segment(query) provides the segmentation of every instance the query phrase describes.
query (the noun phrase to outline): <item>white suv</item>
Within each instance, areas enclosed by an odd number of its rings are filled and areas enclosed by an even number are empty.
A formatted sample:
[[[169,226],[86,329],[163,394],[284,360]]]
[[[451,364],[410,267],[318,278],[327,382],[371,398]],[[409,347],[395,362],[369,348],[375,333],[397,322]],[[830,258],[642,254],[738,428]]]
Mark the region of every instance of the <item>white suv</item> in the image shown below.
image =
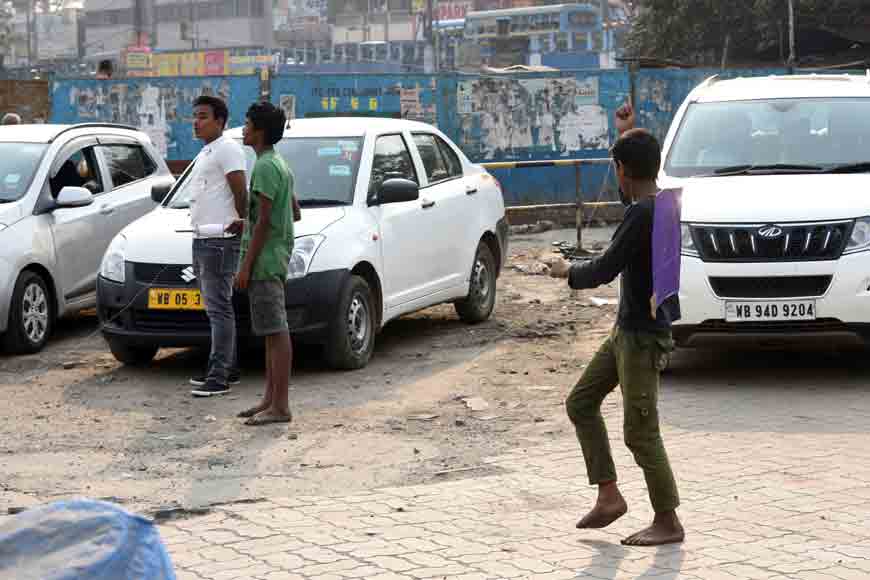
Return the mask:
[[[302,340],[324,344],[327,361],[335,368],[354,369],[367,365],[373,351],[376,333],[391,319],[437,304],[453,302],[461,319],[474,324],[488,319],[495,304],[497,279],[507,252],[507,226],[501,189],[497,181],[479,166],[471,163],[449,139],[432,126],[409,121],[363,118],[294,119],[277,147],[292,169],[303,219],[295,226],[296,239],[286,289],[286,304],[291,332]],[[117,359],[129,364],[149,362],[161,346],[188,346],[207,343],[211,333],[192,268],[188,177],[196,168],[196,159],[161,206],[116,236],[105,256],[98,285],[98,312],[110,347]],[[248,306],[242,292],[234,297],[242,345],[250,335]],[[241,141],[241,129],[233,129],[228,136]],[[253,166],[254,154],[248,147],[249,167]]]
[[[870,327],[870,78],[849,75],[821,76],[812,75],[717,80],[714,76],[696,88],[678,110],[663,147],[663,166],[659,185],[683,187],[683,264],[680,296],[683,318],[673,329],[678,344],[695,345],[707,338],[738,335],[763,341],[814,337],[864,339]]]

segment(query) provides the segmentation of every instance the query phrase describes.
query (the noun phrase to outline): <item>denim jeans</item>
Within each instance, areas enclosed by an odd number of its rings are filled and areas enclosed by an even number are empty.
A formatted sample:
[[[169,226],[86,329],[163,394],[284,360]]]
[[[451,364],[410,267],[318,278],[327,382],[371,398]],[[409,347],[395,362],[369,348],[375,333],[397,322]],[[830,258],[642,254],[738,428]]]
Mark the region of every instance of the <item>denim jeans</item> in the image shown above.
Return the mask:
[[[235,313],[232,299],[234,278],[238,268],[240,249],[240,239],[236,238],[193,239],[193,266],[204,301],[211,328],[211,348],[208,365],[207,377],[221,385],[227,385],[229,374],[237,368],[237,334]]]

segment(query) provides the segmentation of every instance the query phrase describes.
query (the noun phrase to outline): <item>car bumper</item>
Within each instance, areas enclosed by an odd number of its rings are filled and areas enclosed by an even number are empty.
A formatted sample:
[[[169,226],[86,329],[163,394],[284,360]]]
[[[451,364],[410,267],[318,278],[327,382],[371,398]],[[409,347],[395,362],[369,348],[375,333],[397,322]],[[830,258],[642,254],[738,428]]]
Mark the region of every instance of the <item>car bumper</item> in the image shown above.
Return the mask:
[[[149,284],[134,280],[132,267],[128,265],[126,275],[128,282],[121,284],[99,277],[97,289],[98,314],[103,335],[107,338],[121,339],[132,345],[157,345],[163,347],[181,347],[207,345],[210,341],[210,326],[205,311],[149,310],[148,305]],[[336,310],[340,292],[350,275],[348,270],[333,270],[324,272],[309,273],[306,277],[287,281],[285,295],[289,327],[292,335],[305,342],[324,342]],[[236,291],[233,298],[237,321],[239,344],[244,345],[246,341],[256,340],[250,327],[250,308],[246,293]],[[195,286],[157,284],[151,286],[181,289]]]
[[[706,263],[695,257],[683,257],[680,296],[682,319],[672,327],[678,343],[688,346],[696,346],[711,341],[734,339],[778,342],[846,340],[865,343],[870,336],[870,253],[859,253],[844,256],[838,261],[766,263]],[[720,289],[716,292],[710,278],[793,278],[795,277],[830,278],[830,283],[822,291],[799,295],[789,291],[789,297],[729,296]],[[816,319],[811,321],[744,322],[726,322],[725,308],[728,301],[761,301],[800,300],[815,300]]]

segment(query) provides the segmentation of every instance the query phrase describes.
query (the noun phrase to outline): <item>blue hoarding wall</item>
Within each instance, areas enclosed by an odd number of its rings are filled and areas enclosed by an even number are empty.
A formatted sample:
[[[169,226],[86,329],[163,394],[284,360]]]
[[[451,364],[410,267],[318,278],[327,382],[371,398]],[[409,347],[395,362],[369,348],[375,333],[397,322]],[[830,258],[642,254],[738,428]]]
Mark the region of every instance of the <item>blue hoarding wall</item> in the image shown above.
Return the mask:
[[[439,119],[439,112],[443,112],[443,103],[438,103],[439,78],[431,75],[388,74],[368,75],[359,74],[353,75],[339,74],[335,75],[296,75],[278,76],[272,79],[271,90],[272,101],[282,107],[290,118],[343,115],[365,115],[412,119],[436,125],[442,125],[447,119]]]
[[[275,77],[272,81],[272,101],[282,106],[291,118],[343,115],[373,115],[417,120],[436,125],[456,142],[471,159],[476,162],[600,157],[605,155],[613,136],[610,120],[615,109],[629,98],[629,79],[624,71],[589,71],[583,72],[513,75],[291,75]],[[493,171],[501,181],[509,204],[575,201],[576,197],[575,169],[563,168],[500,170]],[[583,191],[588,199],[599,199],[607,167],[586,167],[582,173]]]
[[[746,70],[656,69],[639,71],[590,69],[586,70],[515,74],[304,74],[282,75],[271,78],[271,100],[284,108],[290,118],[348,115],[363,115],[413,119],[439,126],[474,162],[544,160],[606,157],[616,135],[612,123],[616,109],[634,96],[639,126],[646,127],[663,140],[676,111],[693,88],[714,73],[724,78],[787,73],[781,69]],[[190,77],[182,78],[122,79],[113,81],[63,80],[52,82],[52,122],[65,123],[95,121],[120,122],[143,128],[169,160],[190,160],[200,148],[191,131],[192,102],[199,94],[215,94],[227,99],[231,113],[230,126],[242,125],[248,105],[261,97],[259,77]],[[494,170],[504,189],[506,202],[511,205],[568,202],[576,201],[576,172],[573,166]],[[585,165],[581,172],[581,191],[586,201],[609,201],[617,198],[611,169],[608,165]]]
[[[228,103],[230,111],[229,126],[243,125],[245,113],[250,104],[260,98],[260,79],[255,76],[235,76],[231,77],[200,77],[103,80],[83,79],[58,80],[52,83],[52,123],[108,122],[121,123],[138,127],[148,133],[158,150],[169,160],[191,160],[202,146],[194,137],[192,127],[192,103],[200,95],[207,94],[220,96]]]

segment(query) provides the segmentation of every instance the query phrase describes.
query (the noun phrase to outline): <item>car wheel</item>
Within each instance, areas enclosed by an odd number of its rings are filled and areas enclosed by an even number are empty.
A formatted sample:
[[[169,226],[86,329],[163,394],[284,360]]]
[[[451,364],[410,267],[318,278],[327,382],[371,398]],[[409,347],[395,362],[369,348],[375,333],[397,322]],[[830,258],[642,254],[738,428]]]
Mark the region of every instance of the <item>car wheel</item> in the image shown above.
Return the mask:
[[[371,288],[365,280],[358,276],[352,276],[341,291],[337,311],[330,327],[330,333],[325,352],[328,364],[333,368],[343,370],[354,370],[364,368],[371,358],[375,341],[375,324],[376,316]]]
[[[26,271],[21,274],[16,283],[13,293],[10,312],[9,325],[4,340],[6,348],[11,352],[25,354],[36,353],[43,349],[53,331],[54,317],[53,298],[44,279],[37,273],[30,271]]]
[[[480,242],[476,254],[471,276],[468,296],[454,304],[456,310],[461,320],[470,324],[475,324],[483,322],[489,319],[494,309],[496,296],[497,276],[495,259],[488,245],[484,242]]]
[[[159,347],[152,345],[144,346],[136,345],[132,345],[120,339],[108,339],[108,343],[113,356],[120,362],[126,365],[133,366],[141,366],[149,364],[157,354]]]

